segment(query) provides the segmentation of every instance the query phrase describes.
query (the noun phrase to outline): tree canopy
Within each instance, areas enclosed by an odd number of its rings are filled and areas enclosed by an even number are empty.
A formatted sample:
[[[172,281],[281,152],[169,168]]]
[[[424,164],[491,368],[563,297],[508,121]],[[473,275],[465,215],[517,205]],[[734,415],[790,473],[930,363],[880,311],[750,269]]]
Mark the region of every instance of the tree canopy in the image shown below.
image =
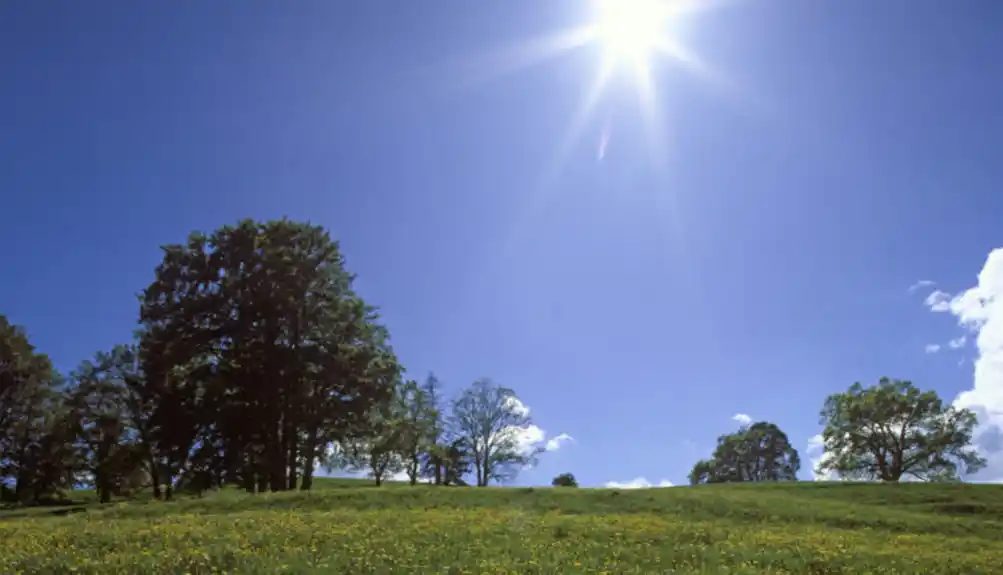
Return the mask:
[[[691,470],[689,479],[691,484],[738,482],[794,481],[800,466],[800,459],[797,451],[791,444],[786,434],[775,424],[767,422],[758,422],[742,427],[736,432],[719,436],[716,447],[710,459],[698,461]]]
[[[834,472],[843,477],[855,479],[874,479],[894,482],[906,477],[922,480],[942,480],[976,472],[987,464],[971,445],[973,432],[977,422],[976,415],[968,409],[960,409],[944,403],[934,391],[921,391],[908,381],[883,378],[875,385],[867,388],[856,382],[845,392],[832,394],[828,397],[820,414],[821,422],[826,426],[822,436],[827,453],[818,467],[818,473]]]

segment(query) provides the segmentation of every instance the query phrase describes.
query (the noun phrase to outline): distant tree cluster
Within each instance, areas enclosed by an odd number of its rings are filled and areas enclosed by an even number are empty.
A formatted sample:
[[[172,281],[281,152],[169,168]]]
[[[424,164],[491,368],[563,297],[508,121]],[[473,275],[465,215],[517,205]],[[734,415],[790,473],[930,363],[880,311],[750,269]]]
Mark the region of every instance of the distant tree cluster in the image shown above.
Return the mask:
[[[512,390],[483,378],[448,402],[433,374],[422,384],[406,379],[376,310],[352,289],[354,277],[347,269],[338,244],[322,227],[285,220],[262,222],[246,220],[208,234],[192,233],[185,243],[165,246],[151,284],[142,291],[135,341],[98,354],[66,376],[57,373],[48,357],[33,348],[24,329],[0,314],[0,479],[6,496],[24,503],[45,502],[82,483],[94,487],[102,502],[149,488],[155,498],[170,499],[178,489],[199,492],[231,485],[252,492],[310,489],[318,466],[366,472],[378,482],[404,471],[412,484],[423,479],[438,485],[462,485],[472,471],[477,486],[510,478],[540,452],[518,444],[516,430],[531,423]]]
[[[876,386],[866,387],[857,382],[845,392],[829,395],[820,414],[820,421],[826,427],[822,435],[825,452],[814,472],[821,474],[831,474],[846,479],[897,482],[904,478],[926,481],[955,481],[984,467],[986,462],[971,445],[977,418],[973,411],[946,404],[932,391],[922,392],[909,381],[882,378]],[[720,437],[712,458],[696,462],[690,474],[690,484],[758,481],[795,481],[801,460],[784,433],[773,423],[757,422]]]

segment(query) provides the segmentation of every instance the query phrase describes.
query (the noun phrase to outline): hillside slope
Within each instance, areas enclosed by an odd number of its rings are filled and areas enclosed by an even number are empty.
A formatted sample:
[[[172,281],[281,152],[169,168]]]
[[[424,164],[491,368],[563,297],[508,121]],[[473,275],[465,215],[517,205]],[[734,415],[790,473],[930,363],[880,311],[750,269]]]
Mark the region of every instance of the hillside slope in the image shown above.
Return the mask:
[[[77,506],[77,514],[63,509],[14,510],[0,514],[0,573],[91,573],[623,573],[1003,573],[1003,486],[904,484],[900,485],[807,483],[792,485],[729,485],[621,491],[607,489],[375,487],[347,480],[322,481],[315,492],[256,495],[226,492],[168,503],[138,502]]]

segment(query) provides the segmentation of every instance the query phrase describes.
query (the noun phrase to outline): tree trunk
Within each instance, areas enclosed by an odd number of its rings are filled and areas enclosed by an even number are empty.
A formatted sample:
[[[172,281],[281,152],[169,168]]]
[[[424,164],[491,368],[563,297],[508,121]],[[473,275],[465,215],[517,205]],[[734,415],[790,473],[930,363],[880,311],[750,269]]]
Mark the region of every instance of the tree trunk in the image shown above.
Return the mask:
[[[286,427],[284,434],[287,450],[286,462],[288,467],[287,480],[286,489],[293,490],[297,489],[298,477],[298,436],[294,423],[292,423],[290,417],[290,422]]]
[[[283,448],[283,443],[281,435],[282,423],[280,415],[272,425],[268,446],[268,458],[267,456],[268,467],[267,471],[268,477],[268,486],[271,491],[275,492],[284,490],[286,478],[285,452]]]
[[[263,469],[258,472],[257,477],[257,493],[264,493],[268,491],[269,483],[269,476],[266,469]]]
[[[151,456],[149,461],[150,475],[152,486],[154,499],[159,500],[162,498],[162,493],[160,481],[160,472],[155,458]]]
[[[304,446],[303,463],[303,474],[300,489],[304,491],[309,491],[312,487],[315,459],[315,452],[317,440],[317,432],[316,427],[311,426],[308,431],[306,441]]]

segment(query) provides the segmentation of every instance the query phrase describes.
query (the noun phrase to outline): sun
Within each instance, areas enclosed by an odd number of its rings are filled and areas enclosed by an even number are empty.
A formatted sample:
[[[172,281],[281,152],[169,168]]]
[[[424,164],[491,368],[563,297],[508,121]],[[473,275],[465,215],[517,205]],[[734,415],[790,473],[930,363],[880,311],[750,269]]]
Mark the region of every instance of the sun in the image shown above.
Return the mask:
[[[671,13],[669,0],[595,0],[596,15],[595,32],[606,53],[606,58],[613,62],[625,62],[645,69],[653,52],[658,51],[666,33],[666,25]]]

